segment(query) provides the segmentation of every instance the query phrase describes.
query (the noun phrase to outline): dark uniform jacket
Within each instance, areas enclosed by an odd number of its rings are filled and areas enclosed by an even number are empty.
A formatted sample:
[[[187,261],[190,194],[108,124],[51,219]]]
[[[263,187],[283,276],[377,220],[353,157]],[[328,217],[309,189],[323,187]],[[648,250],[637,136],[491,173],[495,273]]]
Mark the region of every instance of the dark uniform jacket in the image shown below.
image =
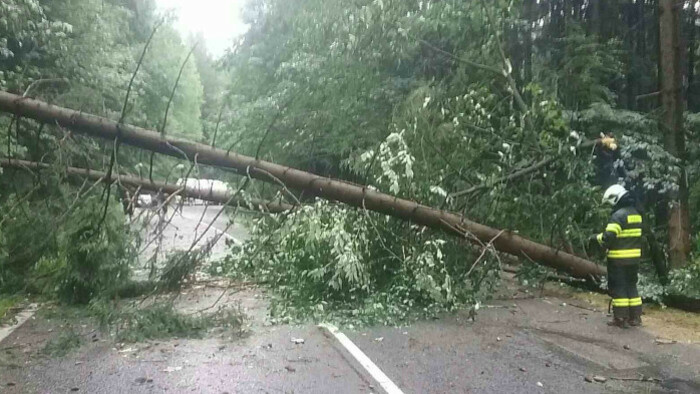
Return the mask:
[[[628,206],[616,207],[605,229],[605,231],[597,236],[598,241],[603,247],[607,249],[607,257],[609,261],[613,261],[622,264],[631,264],[638,263],[641,257],[642,251],[642,216],[633,205],[626,205]]]

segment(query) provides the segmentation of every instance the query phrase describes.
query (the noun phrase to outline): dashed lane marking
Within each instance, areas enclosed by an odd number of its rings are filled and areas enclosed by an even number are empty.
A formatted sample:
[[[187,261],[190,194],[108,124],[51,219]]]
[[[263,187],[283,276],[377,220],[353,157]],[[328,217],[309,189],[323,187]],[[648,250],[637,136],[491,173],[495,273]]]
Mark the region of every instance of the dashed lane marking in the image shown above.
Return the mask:
[[[388,394],[403,394],[403,391],[390,380],[388,376],[381,371],[378,366],[367,357],[347,336],[338,330],[338,328],[330,324],[324,323],[318,325],[333,335],[344,347],[362,366],[381,386]]]

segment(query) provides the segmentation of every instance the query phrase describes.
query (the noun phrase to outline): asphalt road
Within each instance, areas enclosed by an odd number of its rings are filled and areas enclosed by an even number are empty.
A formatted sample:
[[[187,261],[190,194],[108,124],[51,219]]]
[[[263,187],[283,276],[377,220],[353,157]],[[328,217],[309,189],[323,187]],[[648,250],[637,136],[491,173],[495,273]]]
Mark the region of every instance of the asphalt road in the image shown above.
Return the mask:
[[[140,248],[139,263],[134,272],[134,278],[139,279],[146,279],[150,271],[151,257],[157,256],[157,266],[161,266],[166,260],[169,253],[178,250],[187,250],[191,247],[196,248],[204,247],[208,242],[215,242],[211,249],[210,262],[224,257],[228,250],[227,242],[239,243],[247,239],[248,233],[245,227],[235,221],[231,224],[222,206],[191,205],[183,207],[182,211],[173,211],[173,207],[160,219],[152,210],[142,209],[137,209],[134,216],[139,218],[134,226],[140,229],[142,239]]]
[[[451,313],[434,320],[418,322],[407,327],[376,327],[342,331],[403,393],[700,393],[700,345],[678,343],[658,344],[653,333],[646,329],[622,330],[607,326],[605,313],[577,300],[551,295],[533,297],[510,282],[499,298],[481,309],[473,322],[466,312]],[[178,339],[126,345],[116,344],[89,322],[37,315],[0,342],[0,393],[7,393],[258,393],[382,393],[382,386],[337,338],[313,324],[301,326],[270,325],[267,319],[267,302],[263,288],[234,286],[221,300],[222,305],[239,305],[248,317],[247,334],[241,337],[215,331],[203,339]],[[183,290],[177,302],[179,309],[188,312],[211,306],[221,293],[221,286],[214,283]],[[41,351],[47,341],[60,335],[68,324],[79,331],[84,340],[79,348],[60,358],[46,357]],[[203,211],[202,207],[188,209],[174,223],[178,228],[168,235],[176,247],[190,244],[196,223]],[[228,234],[233,237],[245,237],[245,228],[235,229]],[[597,375],[604,378],[605,382],[586,382],[586,378]],[[227,227],[223,219],[214,223],[221,231]]]

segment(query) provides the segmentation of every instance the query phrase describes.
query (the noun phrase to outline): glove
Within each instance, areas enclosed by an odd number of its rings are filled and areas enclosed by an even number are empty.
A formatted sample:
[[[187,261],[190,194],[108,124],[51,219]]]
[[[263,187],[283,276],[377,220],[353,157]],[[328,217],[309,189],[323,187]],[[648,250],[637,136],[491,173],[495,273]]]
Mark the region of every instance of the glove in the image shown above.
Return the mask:
[[[616,140],[612,137],[606,136],[601,139],[600,143],[606,148],[612,151],[614,151],[618,149],[618,145]]]
[[[590,250],[596,249],[600,249],[602,247],[598,239],[598,235],[593,235],[588,238],[587,247]]]

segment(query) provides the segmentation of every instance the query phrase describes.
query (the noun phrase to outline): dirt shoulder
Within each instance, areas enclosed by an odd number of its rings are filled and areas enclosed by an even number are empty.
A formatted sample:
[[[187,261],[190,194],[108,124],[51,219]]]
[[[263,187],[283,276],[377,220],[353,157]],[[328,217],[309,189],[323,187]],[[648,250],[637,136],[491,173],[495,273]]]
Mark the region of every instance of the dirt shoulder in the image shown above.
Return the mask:
[[[700,344],[700,314],[682,311],[677,309],[652,304],[644,306],[643,319],[644,325],[643,330],[657,337],[675,341],[682,343],[695,344]],[[607,311],[610,297],[597,293],[580,291],[567,287],[562,287],[555,284],[546,284],[544,294],[554,296],[569,297],[581,301],[590,306],[603,311]]]

